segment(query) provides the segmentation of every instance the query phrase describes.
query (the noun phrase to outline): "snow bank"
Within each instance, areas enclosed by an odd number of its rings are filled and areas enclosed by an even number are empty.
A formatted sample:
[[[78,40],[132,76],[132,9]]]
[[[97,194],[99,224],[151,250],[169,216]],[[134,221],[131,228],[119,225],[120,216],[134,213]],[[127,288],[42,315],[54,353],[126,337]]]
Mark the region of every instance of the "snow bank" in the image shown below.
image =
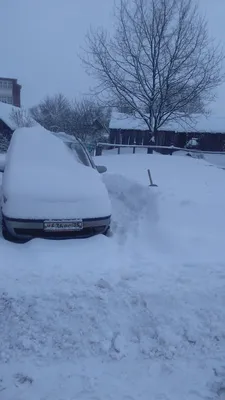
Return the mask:
[[[155,230],[158,219],[157,198],[157,192],[150,191],[148,186],[144,186],[136,182],[118,174],[108,174],[103,177],[111,199],[113,211],[115,210],[114,215],[112,215],[112,229],[117,235],[120,244],[123,244],[129,238],[129,234],[132,238],[137,235],[140,228],[140,221],[142,222],[141,227],[142,231],[142,235],[144,235],[144,225],[142,219],[150,226],[150,229]]]
[[[105,188],[97,171],[80,163],[78,159],[70,149],[58,138],[43,128],[23,128],[15,131],[10,144],[7,157],[7,165],[4,176],[3,183],[4,193],[8,200],[4,207],[4,215],[17,218],[72,218],[76,217],[85,218],[97,217],[110,215],[110,204],[106,188]]]
[[[225,168],[225,154],[221,155],[223,154],[205,154],[204,156],[205,160],[212,164],[217,166],[220,167]]]
[[[81,241],[53,241],[35,240],[23,246],[14,245],[0,240],[0,277],[0,394],[4,400],[20,399],[45,400],[77,399],[86,400],[140,400],[222,399],[225,377],[224,364],[225,342],[224,328],[225,312],[225,277],[224,244],[225,208],[224,171],[210,166],[207,162],[185,157],[142,155],[98,157],[110,172],[103,177],[111,197],[113,212],[113,236],[109,238],[101,236]],[[151,169],[153,179],[158,184],[158,188],[149,188],[147,168]]]
[[[207,161],[195,159],[188,157],[178,157],[159,155],[130,154],[130,155],[101,156],[101,162],[108,167],[108,173],[122,174],[139,184],[149,187],[147,169],[150,168],[153,180],[159,188],[147,188],[157,196],[157,207],[159,218],[156,230],[154,226],[154,239],[151,239],[151,252],[156,251],[158,257],[174,257],[192,261],[201,260],[209,261],[222,260],[223,256],[225,217],[225,193],[223,184],[224,178],[224,171],[209,165]],[[149,229],[147,233],[142,235],[138,245],[139,247],[146,243],[151,232],[150,224],[142,224],[140,230]]]

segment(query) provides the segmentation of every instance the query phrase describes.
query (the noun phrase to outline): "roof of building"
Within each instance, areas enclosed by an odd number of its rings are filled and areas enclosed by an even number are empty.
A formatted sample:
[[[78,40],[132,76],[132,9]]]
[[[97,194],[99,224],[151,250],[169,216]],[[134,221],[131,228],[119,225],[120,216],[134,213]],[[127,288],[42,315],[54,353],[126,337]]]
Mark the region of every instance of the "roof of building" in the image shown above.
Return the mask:
[[[144,121],[140,118],[134,115],[121,113],[116,111],[112,111],[109,127],[111,129],[133,130],[139,130],[144,131],[148,130],[148,127]]]
[[[159,130],[163,131],[188,132],[194,132],[199,133],[203,132],[216,133],[221,133],[225,134],[225,117],[213,115],[206,116],[197,114],[193,116],[192,120],[188,119],[181,118],[178,120],[169,122],[162,126]],[[134,115],[126,114],[113,111],[111,117],[109,128],[111,129],[132,130],[136,130],[145,131],[149,129],[146,124],[141,118]]]
[[[11,116],[12,112],[20,110],[20,108],[12,105],[10,104],[4,103],[0,101],[0,119],[13,131],[18,127]],[[35,125],[39,124],[31,117],[29,118],[34,121]]]
[[[17,82],[18,79],[17,78],[3,77],[1,75],[0,80],[6,80],[13,81]]]
[[[15,110],[15,111],[19,110],[19,107],[14,106],[10,104],[4,103],[0,101],[0,118],[11,130],[15,130],[17,127],[15,123],[12,119],[11,116],[12,111]]]
[[[224,117],[215,115],[203,116],[205,115],[195,115],[192,120],[188,119],[185,120],[181,119],[176,121],[172,121],[168,123],[166,123],[162,128],[161,126],[160,130],[170,130],[178,132],[182,132],[211,133],[221,133],[225,134],[225,115]]]

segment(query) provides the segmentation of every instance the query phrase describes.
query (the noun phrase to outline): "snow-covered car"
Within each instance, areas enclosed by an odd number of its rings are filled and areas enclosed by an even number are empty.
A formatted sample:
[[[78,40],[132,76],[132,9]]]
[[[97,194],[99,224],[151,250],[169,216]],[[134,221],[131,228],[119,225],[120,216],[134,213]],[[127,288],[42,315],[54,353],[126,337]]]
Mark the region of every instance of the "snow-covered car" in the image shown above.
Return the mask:
[[[3,175],[1,208],[2,206],[2,234],[6,240],[28,240],[34,237],[86,237],[100,233],[106,233],[110,227],[111,211],[111,205],[107,190],[99,173],[107,171],[104,166],[95,166],[94,162],[83,144],[78,140],[63,134],[55,135],[41,127],[34,127],[30,128],[22,128],[15,130],[7,154],[5,169]]]

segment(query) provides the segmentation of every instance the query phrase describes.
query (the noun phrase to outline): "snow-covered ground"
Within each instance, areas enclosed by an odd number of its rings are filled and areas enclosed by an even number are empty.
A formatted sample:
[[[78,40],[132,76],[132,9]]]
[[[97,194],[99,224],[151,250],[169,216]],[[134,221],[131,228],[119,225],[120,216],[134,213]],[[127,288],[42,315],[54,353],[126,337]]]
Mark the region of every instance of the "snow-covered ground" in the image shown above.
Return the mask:
[[[24,245],[11,244],[0,239],[0,400],[213,400],[225,398],[225,262],[224,252],[225,232],[225,171],[211,166],[206,161],[183,157],[137,154],[96,157],[96,163],[108,165],[108,172],[103,178],[109,191],[113,208],[113,236],[109,238],[100,236],[85,240],[56,241],[34,240]],[[153,179],[159,187],[149,187],[147,168],[151,169]]]

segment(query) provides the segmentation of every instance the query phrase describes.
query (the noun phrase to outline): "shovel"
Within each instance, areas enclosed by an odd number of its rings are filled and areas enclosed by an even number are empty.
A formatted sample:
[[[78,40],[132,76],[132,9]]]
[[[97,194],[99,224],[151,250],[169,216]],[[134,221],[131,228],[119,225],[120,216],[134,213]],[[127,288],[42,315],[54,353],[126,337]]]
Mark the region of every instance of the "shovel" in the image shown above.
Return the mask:
[[[148,186],[153,187],[158,187],[158,185],[153,183],[152,177],[149,169],[146,171],[148,171],[148,175],[150,183],[150,185]]]

